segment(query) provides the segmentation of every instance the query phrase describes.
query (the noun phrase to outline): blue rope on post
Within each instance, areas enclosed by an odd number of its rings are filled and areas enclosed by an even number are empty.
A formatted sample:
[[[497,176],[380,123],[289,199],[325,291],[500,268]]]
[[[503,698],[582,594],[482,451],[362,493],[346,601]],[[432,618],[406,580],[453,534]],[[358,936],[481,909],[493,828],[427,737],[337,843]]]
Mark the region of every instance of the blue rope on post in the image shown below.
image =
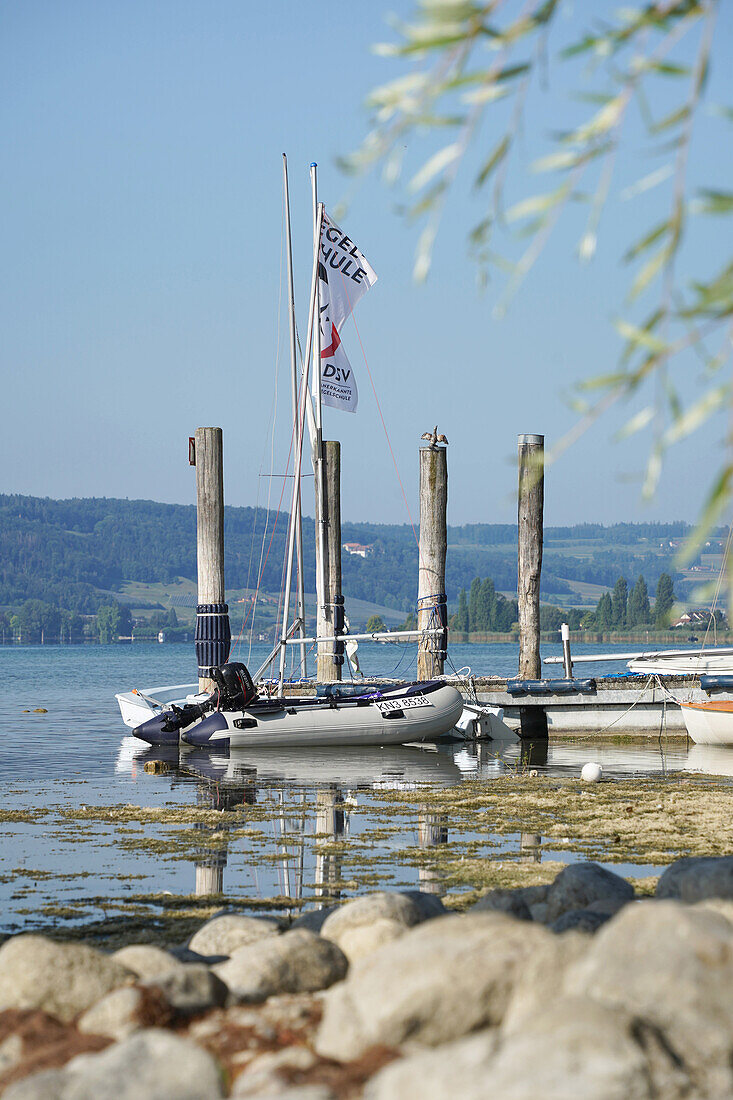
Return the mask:
[[[432,605],[429,628],[440,628],[441,633],[429,639],[428,644],[435,647],[434,651],[440,660],[445,661],[447,656],[448,642],[447,597],[447,593],[438,593],[418,598],[417,606],[418,612],[426,610],[425,604]]]
[[[199,676],[203,678],[210,677],[212,669],[227,663],[231,645],[231,631],[227,603],[216,603],[214,604],[198,604],[195,637],[195,647],[197,658]]]
[[[345,627],[345,617],[344,598],[342,594],[335,595],[332,604],[333,614],[333,623],[334,635],[343,635]],[[333,655],[333,663],[338,666],[344,665],[345,644],[344,640],[336,640],[334,644]]]

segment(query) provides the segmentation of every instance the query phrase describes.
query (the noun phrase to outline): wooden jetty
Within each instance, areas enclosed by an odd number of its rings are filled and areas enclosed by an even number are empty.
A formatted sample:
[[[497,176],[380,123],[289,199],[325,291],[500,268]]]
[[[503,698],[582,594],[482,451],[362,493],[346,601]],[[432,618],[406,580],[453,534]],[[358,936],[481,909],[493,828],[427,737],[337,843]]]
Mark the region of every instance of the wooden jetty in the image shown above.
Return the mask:
[[[489,706],[503,708],[505,718],[510,724],[518,722],[520,736],[537,737],[538,714],[545,714],[548,735],[592,732],[612,736],[651,736],[667,733],[687,735],[681,711],[675,700],[679,698],[698,700],[709,698],[700,686],[699,678],[681,677],[663,679],[630,675],[595,678],[593,690],[581,692],[552,691],[552,680],[542,682],[549,688],[544,694],[514,694],[507,690],[508,680],[501,678],[477,678],[473,681],[479,702]],[[557,681],[558,688],[562,687],[564,681]]]

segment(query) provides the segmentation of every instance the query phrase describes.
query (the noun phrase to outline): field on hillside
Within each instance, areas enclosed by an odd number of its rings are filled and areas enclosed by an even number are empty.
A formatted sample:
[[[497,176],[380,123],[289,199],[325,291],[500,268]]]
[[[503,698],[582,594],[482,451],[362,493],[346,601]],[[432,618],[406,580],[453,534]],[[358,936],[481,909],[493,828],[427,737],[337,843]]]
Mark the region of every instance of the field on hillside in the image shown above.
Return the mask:
[[[158,604],[162,610],[174,609],[180,624],[193,628],[195,621],[196,595],[196,582],[179,576],[172,581],[164,583],[127,582],[121,586],[119,591],[108,593],[128,605],[134,617],[149,617],[151,613],[150,604]],[[398,626],[405,620],[405,611],[348,596],[345,601],[347,617],[353,630],[356,626],[362,627],[372,615],[379,615],[388,627]],[[263,629],[270,627],[276,620],[280,604],[279,593],[259,592],[257,608],[257,625]],[[254,589],[229,589],[227,594],[232,624],[239,624],[249,609],[254,593]],[[306,610],[308,621],[315,625],[316,601],[315,593],[306,593]]]

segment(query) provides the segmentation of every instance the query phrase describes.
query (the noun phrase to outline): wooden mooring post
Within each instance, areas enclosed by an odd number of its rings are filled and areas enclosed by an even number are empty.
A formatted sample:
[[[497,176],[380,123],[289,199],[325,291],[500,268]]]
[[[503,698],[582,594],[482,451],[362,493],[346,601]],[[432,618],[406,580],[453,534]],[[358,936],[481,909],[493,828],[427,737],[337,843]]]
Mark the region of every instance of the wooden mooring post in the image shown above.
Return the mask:
[[[322,544],[325,550],[324,570],[317,568],[317,577],[324,576],[325,590],[318,593],[317,636],[322,637],[342,633],[344,628],[344,603],[341,588],[341,523],[340,500],[340,443],[336,441],[324,441],[322,445],[323,513],[321,517],[321,502],[316,498],[316,524],[323,522],[325,529]],[[318,645],[317,678],[319,682],[341,681],[342,676],[344,642],[325,642]],[[319,540],[317,540],[317,554],[319,554]]]
[[[420,480],[419,484],[420,518],[418,596],[418,631],[442,626],[443,634],[429,636],[419,639],[417,669],[417,678],[422,681],[429,680],[443,674],[447,640],[446,596],[445,591],[445,570],[447,543],[447,451],[434,443],[420,449]]]
[[[223,436],[220,427],[201,427],[196,429],[193,445],[190,449],[189,461],[196,469],[197,505],[197,577],[198,585],[195,645],[198,663],[199,687],[200,692],[213,690],[213,683],[210,677],[211,669],[226,662],[229,655],[231,635],[227,605],[225,601],[224,556]]]
[[[541,679],[540,643],[540,586],[543,544],[544,470],[544,435],[518,435],[518,571],[519,679]],[[547,715],[543,708],[527,707],[521,715],[523,737],[547,737]]]

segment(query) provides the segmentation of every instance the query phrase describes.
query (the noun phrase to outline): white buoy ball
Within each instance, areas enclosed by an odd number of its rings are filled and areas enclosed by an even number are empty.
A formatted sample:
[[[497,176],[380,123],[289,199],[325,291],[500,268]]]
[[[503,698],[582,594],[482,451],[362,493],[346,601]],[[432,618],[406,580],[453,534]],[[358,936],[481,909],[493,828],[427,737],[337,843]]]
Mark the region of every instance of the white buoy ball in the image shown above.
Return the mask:
[[[595,783],[601,779],[602,775],[602,768],[600,764],[593,762],[588,762],[583,767],[581,771],[581,779],[586,782]]]

